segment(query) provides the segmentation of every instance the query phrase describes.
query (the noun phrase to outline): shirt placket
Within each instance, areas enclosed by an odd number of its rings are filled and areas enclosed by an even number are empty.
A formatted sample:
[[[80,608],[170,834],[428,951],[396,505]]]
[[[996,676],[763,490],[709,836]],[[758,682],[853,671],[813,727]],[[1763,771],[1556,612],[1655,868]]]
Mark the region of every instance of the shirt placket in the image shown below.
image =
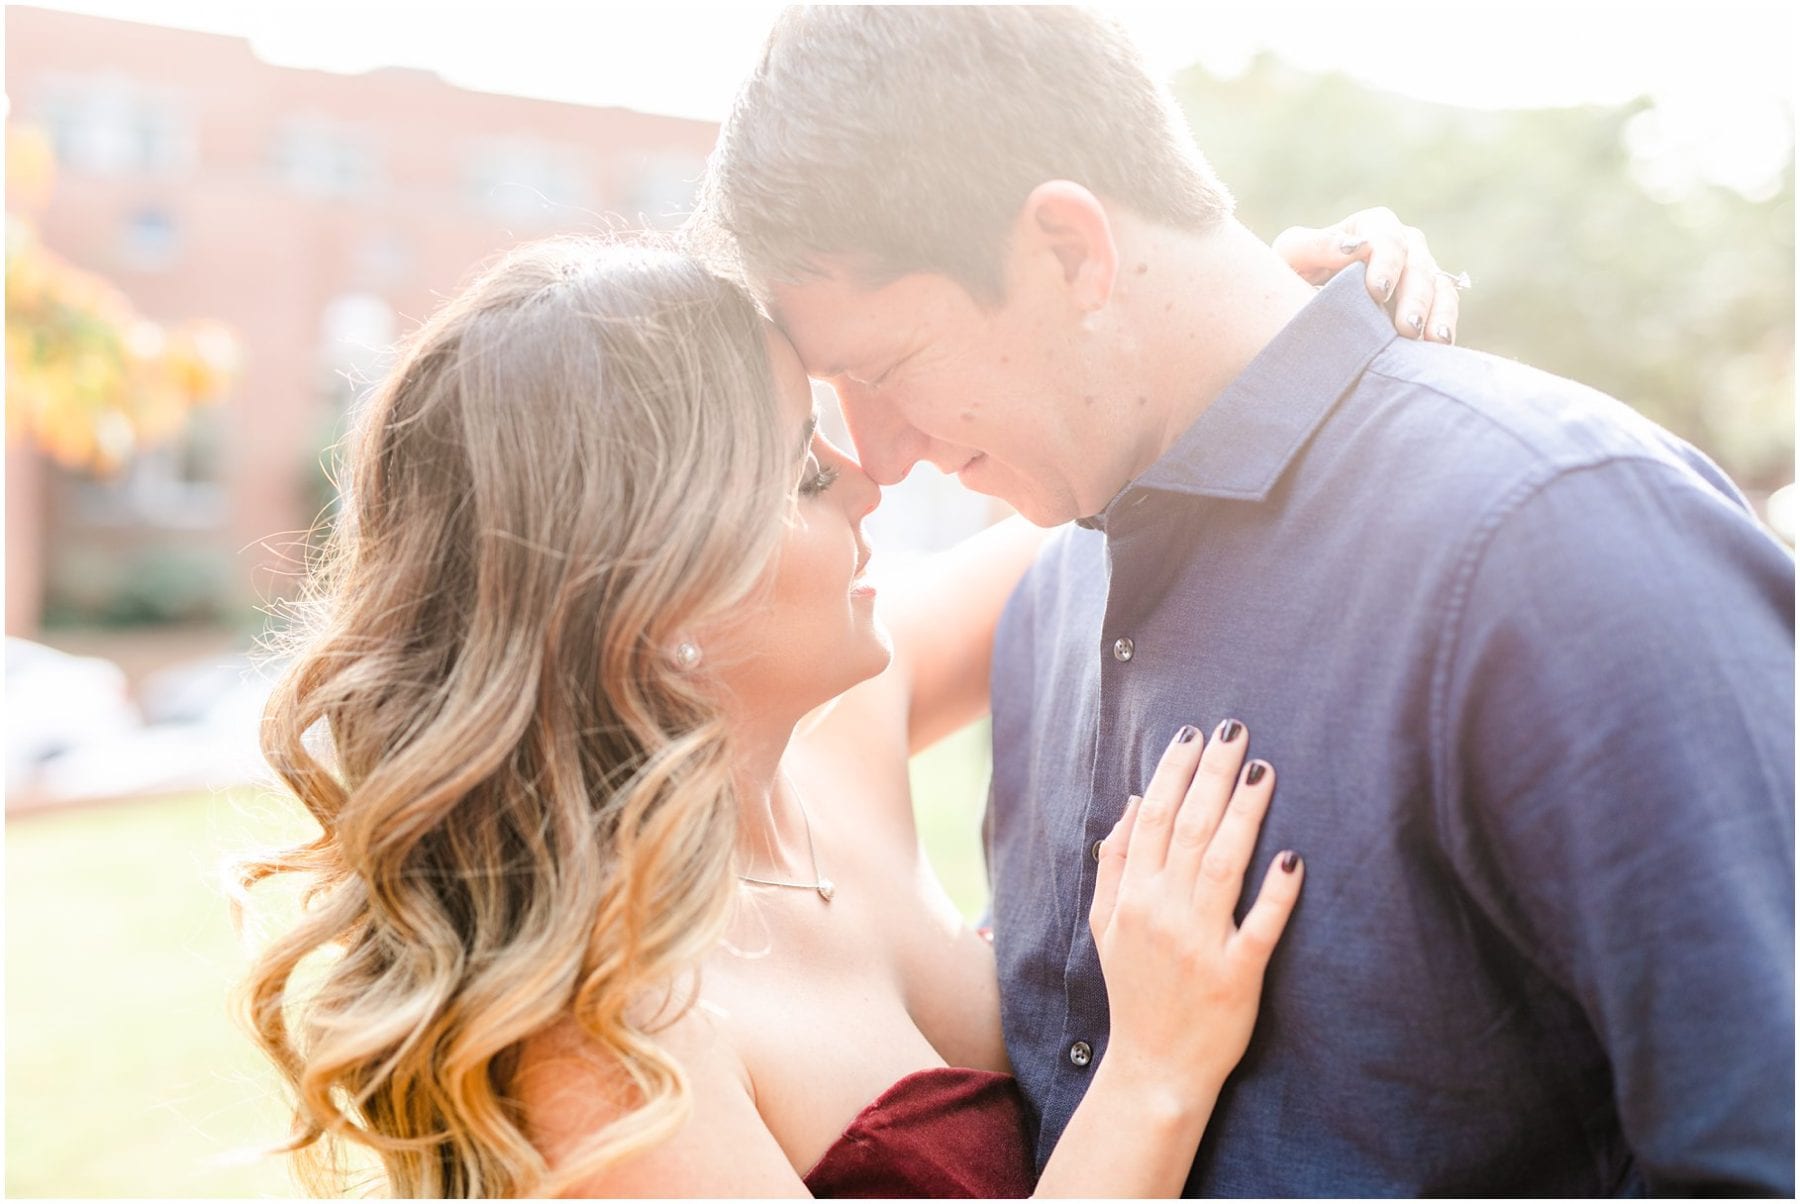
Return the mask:
[[[1100,700],[1095,745],[1081,835],[1074,849],[1059,850],[1060,855],[1080,857],[1080,897],[1069,935],[1069,947],[1064,969],[1064,1016],[1057,1049],[1056,1086],[1052,1092],[1054,1124],[1045,1123],[1044,1133],[1060,1132],[1083,1097],[1108,1041],[1110,1019],[1098,954],[1088,921],[1097,877],[1099,847],[1117,821],[1130,791],[1130,764],[1117,746],[1116,721],[1108,723],[1121,696],[1129,692],[1142,654],[1139,640],[1133,633],[1145,616],[1130,579],[1131,558],[1115,559],[1115,541],[1108,539],[1106,547],[1109,590],[1095,654],[1100,658]],[[1040,1150],[1040,1162],[1048,1150]]]

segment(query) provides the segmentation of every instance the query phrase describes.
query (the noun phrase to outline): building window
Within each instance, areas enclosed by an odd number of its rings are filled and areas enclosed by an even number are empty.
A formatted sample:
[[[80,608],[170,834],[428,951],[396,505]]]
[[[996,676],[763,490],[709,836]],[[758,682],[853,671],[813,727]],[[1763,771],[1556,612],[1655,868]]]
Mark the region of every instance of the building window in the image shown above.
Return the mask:
[[[164,173],[190,166],[194,156],[194,132],[175,97],[122,76],[47,78],[39,116],[52,141],[59,162],[74,171],[107,174],[134,172]]]
[[[180,246],[174,219],[165,211],[155,207],[144,207],[134,212],[126,220],[122,236],[122,257],[127,266],[140,270],[160,270],[168,267],[175,261]]]
[[[335,416],[345,413],[353,402],[382,376],[393,357],[398,328],[393,310],[381,297],[365,293],[345,293],[328,303],[321,315],[319,358],[324,393]]]
[[[549,222],[565,219],[571,209],[585,210],[592,202],[591,190],[579,156],[569,150],[526,137],[488,139],[472,146],[465,161],[464,188],[473,204],[490,215],[508,220],[534,220]]]
[[[79,478],[74,481],[79,518],[94,526],[145,526],[172,529],[206,529],[221,526],[228,517],[224,485],[224,409],[216,404],[195,408],[179,436],[137,451],[118,475],[109,479]]]
[[[692,209],[699,182],[705,171],[705,160],[694,156],[675,153],[639,155],[630,165],[627,175],[631,182],[626,204],[631,216],[649,226],[666,228],[678,225]]]
[[[277,172],[286,183],[302,192],[315,196],[340,197],[370,192],[377,182],[377,161],[371,137],[356,127],[321,117],[303,116],[289,119],[278,132],[274,155]]]

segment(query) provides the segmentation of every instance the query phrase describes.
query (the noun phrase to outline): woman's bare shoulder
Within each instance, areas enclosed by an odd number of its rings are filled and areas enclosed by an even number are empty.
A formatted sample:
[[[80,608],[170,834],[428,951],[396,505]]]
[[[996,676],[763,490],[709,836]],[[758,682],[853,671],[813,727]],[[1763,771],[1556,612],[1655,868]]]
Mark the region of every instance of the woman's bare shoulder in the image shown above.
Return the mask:
[[[581,1175],[561,1192],[568,1197],[805,1196],[807,1190],[757,1111],[751,1081],[741,1059],[702,1007],[694,1007],[654,1036],[673,1059],[688,1087],[685,1113],[667,1138],[596,1172]],[[577,1164],[589,1144],[609,1126],[629,1119],[642,1096],[626,1066],[570,1018],[526,1040],[513,1086],[530,1137],[555,1172]]]

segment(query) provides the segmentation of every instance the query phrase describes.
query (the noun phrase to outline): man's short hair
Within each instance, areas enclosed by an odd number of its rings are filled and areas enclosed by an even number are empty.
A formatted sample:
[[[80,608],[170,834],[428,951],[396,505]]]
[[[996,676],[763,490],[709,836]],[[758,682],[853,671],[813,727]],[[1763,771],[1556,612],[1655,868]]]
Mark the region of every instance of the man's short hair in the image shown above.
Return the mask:
[[[1003,299],[1002,263],[1011,224],[1031,191],[1046,180],[1067,179],[1150,220],[1180,228],[1205,229],[1231,214],[1233,200],[1197,150],[1173,98],[1150,74],[1130,38],[1114,23],[1089,11],[1065,7],[824,6],[791,7],[775,22],[758,66],[741,89],[711,158],[693,229],[700,246],[727,247],[738,271],[754,284],[805,281],[828,259],[845,261],[863,282],[874,286],[916,271],[946,274],[986,303]]]

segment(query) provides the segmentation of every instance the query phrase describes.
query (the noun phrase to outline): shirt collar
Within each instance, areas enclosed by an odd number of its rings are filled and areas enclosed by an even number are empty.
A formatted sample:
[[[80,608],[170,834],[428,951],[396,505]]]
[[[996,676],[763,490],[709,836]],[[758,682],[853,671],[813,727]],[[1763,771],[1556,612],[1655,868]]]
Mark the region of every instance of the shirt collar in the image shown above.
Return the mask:
[[[1337,400],[1347,392],[1373,357],[1397,336],[1389,317],[1366,291],[1364,265],[1359,262],[1340,272],[1291,320],[1156,462],[1121,492],[1120,499],[1139,488],[1256,501],[1264,499]]]

